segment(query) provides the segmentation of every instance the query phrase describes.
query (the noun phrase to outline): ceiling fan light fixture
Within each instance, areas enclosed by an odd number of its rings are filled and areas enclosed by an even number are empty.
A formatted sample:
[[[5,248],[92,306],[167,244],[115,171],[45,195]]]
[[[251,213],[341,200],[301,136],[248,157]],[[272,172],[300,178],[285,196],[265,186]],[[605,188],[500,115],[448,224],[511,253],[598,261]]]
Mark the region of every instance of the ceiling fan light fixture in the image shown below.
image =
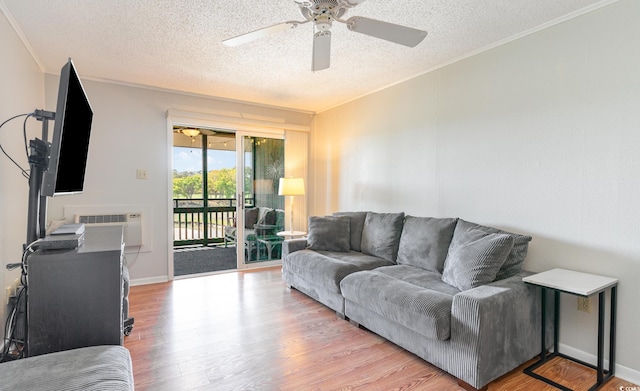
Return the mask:
[[[325,31],[329,30],[332,26],[332,20],[330,16],[325,14],[324,15],[318,16],[314,21],[315,26],[318,32],[319,31]]]
[[[188,128],[182,130],[182,133],[187,136],[192,137],[198,136],[200,133],[200,132],[198,129]]]

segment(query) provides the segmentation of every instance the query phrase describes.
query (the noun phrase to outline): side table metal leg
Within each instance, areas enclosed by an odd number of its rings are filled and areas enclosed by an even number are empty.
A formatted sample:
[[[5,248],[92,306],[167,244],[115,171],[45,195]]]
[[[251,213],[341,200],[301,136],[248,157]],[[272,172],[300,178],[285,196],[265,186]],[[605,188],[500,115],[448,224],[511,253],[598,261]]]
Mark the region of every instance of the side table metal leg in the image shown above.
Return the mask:
[[[559,354],[559,334],[560,312],[560,292],[556,290],[554,292],[554,354]]]
[[[541,347],[540,360],[544,361],[546,357],[546,316],[547,308],[546,310],[547,305],[546,300],[547,302],[546,295],[546,288],[541,287],[541,306],[542,310],[541,317]]]
[[[596,384],[600,386],[603,382],[604,345],[604,341],[605,305],[605,291],[601,291],[598,296],[599,305],[598,318],[598,334],[597,357],[597,380]]]
[[[617,287],[615,286],[611,288],[611,296],[610,303],[611,301],[610,311],[610,331],[609,362],[609,376],[613,376],[615,373],[615,356],[616,338],[617,304]]]

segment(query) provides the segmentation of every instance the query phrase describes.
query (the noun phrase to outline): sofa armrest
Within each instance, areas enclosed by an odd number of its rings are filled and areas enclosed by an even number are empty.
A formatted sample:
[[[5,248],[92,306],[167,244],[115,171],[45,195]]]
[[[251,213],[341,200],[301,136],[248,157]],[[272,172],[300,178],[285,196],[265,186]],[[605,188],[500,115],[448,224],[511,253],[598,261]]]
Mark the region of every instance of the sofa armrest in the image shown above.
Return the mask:
[[[522,277],[532,273],[524,272],[515,276],[462,292],[454,296],[452,307],[451,332],[451,342],[458,347],[451,359],[458,363],[459,374],[474,373],[470,378],[477,379],[472,386],[479,388],[530,359],[540,352],[541,310],[541,301],[540,288],[523,283]]]
[[[122,346],[113,345],[87,347],[29,357],[0,364],[0,372],[1,386],[3,390],[34,390],[45,391],[68,390],[90,390],[134,391],[134,383],[131,359],[129,351]]]
[[[292,239],[284,240],[282,244],[282,260],[284,261],[287,255],[291,253],[305,249],[308,246],[306,238],[298,238]]]

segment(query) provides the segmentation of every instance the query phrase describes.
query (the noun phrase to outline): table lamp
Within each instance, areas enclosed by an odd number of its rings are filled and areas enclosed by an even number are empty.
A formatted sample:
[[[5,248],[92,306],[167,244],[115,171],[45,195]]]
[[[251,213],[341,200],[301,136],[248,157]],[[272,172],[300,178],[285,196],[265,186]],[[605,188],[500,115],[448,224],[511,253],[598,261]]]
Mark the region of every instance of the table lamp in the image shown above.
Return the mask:
[[[279,178],[279,189],[278,194],[284,196],[290,196],[290,223],[289,227],[292,235],[294,231],[293,226],[293,210],[294,196],[299,195],[305,195],[304,182],[303,178]]]

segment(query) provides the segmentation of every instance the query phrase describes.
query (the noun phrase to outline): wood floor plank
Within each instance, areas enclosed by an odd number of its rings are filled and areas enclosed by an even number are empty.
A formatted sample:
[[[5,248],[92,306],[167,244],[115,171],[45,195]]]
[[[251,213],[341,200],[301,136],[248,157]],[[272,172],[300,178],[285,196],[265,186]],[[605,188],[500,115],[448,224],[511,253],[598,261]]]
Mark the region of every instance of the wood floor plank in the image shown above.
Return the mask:
[[[462,391],[454,377],[414,355],[374,334],[337,317],[336,313],[296,290],[287,289],[282,282],[280,267],[247,272],[236,272],[179,280],[173,282],[132,287],[130,294],[130,315],[136,318],[132,334],[125,338],[125,345],[131,352],[136,390],[184,391],[193,390],[239,391],[262,390],[405,390]],[[545,365],[538,372],[579,390],[587,390],[595,380],[595,371],[566,360],[558,359]],[[556,390],[550,386],[522,373],[524,365],[488,385],[490,391]],[[615,377],[601,389],[607,391],[634,386]]]

